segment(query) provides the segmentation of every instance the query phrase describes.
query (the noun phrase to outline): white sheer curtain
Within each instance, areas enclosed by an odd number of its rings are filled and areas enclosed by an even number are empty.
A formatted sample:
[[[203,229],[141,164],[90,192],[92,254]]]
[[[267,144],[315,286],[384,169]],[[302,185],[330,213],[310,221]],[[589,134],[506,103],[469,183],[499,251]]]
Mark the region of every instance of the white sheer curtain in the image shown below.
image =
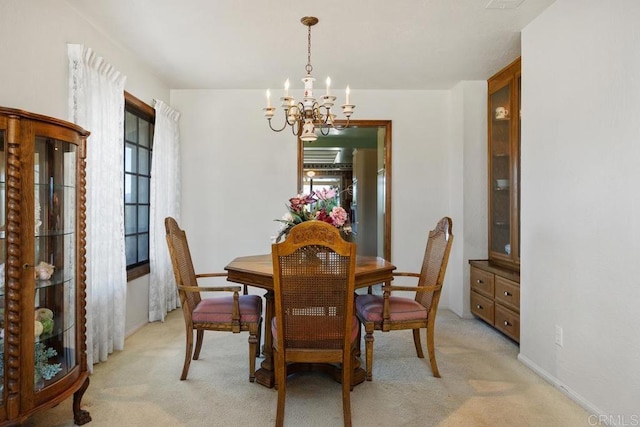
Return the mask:
[[[154,133],[150,191],[150,270],[149,309],[149,321],[163,320],[166,314],[177,307],[179,303],[177,295],[173,270],[166,242],[164,220],[167,216],[171,216],[180,222],[180,167],[179,122],[180,113],[167,105],[163,101],[155,100],[155,107],[156,115]]]
[[[123,189],[124,149],[123,137],[124,107],[124,89],[126,78],[90,49],[78,44],[68,44],[69,68],[69,98],[70,120],[91,132],[87,145],[87,341],[87,358],[90,371],[93,364],[107,359],[109,353],[123,348],[125,335],[126,290],[127,285],[124,234]]]

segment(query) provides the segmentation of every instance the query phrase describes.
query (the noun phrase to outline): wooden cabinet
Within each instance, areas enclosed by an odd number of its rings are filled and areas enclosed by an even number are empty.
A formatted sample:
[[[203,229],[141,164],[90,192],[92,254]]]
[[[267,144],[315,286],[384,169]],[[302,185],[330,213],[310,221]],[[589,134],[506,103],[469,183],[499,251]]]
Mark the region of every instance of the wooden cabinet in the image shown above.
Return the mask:
[[[521,62],[519,58],[488,80],[488,260],[471,260],[470,286],[471,292],[471,310],[473,314],[492,325],[515,341],[519,341],[520,282],[519,277],[520,261],[520,124]]]
[[[88,132],[75,125],[51,118],[18,110],[0,107],[0,307],[2,311],[0,318],[0,425],[18,425],[38,411],[46,409],[73,395],[73,416],[76,424],[83,424],[91,420],[89,413],[80,409],[81,399],[89,383],[86,354],[85,217],[85,155]]]
[[[507,270],[487,260],[470,260],[470,266],[471,312],[479,318],[490,324],[514,340],[519,342],[519,305],[520,286],[518,272]]]
[[[508,269],[519,271],[520,259],[519,237],[520,215],[519,209],[520,199],[520,92],[521,83],[520,58],[488,80],[488,188],[489,202],[488,247],[489,259],[493,262],[504,266]]]

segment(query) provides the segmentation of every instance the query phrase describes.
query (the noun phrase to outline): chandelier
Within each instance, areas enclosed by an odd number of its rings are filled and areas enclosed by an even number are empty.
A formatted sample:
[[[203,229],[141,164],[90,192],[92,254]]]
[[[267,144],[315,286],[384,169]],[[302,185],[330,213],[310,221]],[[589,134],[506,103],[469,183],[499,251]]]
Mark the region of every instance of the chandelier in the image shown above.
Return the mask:
[[[330,112],[337,97],[330,95],[330,86],[331,80],[327,76],[326,85],[326,94],[318,101],[313,95],[313,83],[315,79],[311,74],[313,68],[311,64],[311,27],[320,21],[315,17],[304,17],[300,19],[302,24],[308,27],[308,59],[305,67],[306,75],[302,80],[304,84],[304,97],[298,103],[293,97],[289,96],[289,80],[287,79],[284,86],[284,96],[280,98],[281,106],[285,111],[284,123],[281,128],[277,129],[272,126],[271,120],[275,113],[276,107],[271,106],[269,89],[266,93],[267,105],[263,110],[270,127],[273,131],[279,132],[285,129],[287,125],[291,127],[293,134],[297,135],[302,141],[311,142],[315,141],[318,136],[317,130],[323,135],[328,135],[331,128],[345,128],[349,126],[349,119],[356,105],[350,104],[350,90],[348,85],[346,89],[346,101],[342,108],[343,113],[347,120],[346,125],[339,127],[335,124],[335,115]]]

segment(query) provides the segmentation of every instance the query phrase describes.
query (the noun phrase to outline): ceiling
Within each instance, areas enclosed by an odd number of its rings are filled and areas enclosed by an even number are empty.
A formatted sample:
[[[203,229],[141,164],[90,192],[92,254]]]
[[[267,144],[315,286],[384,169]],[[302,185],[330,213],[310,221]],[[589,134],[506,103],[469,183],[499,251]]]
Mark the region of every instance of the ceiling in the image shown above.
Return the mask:
[[[317,16],[320,22],[312,28],[312,57],[313,73],[323,88],[326,75],[332,78],[332,88],[341,89],[349,85],[354,92],[360,89],[449,89],[461,80],[485,80],[520,55],[520,31],[555,0],[352,0],[296,1],[274,0],[265,1],[235,0],[65,0],[116,43],[136,55],[173,89],[272,89],[282,87],[285,79],[291,78],[292,89],[300,89],[307,57],[307,28],[299,22],[303,16]]]

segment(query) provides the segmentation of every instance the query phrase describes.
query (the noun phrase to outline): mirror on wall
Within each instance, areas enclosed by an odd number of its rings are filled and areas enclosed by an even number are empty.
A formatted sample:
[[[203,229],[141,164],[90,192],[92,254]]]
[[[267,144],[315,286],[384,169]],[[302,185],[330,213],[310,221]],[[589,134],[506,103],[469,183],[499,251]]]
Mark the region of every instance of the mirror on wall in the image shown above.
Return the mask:
[[[349,214],[353,231],[353,240],[358,246],[358,255],[378,256],[391,261],[391,120],[351,120],[348,128],[330,130],[328,135],[319,135],[315,142],[304,142],[298,139],[298,186],[300,192],[309,193],[314,190],[333,187],[341,191],[340,204]],[[346,122],[338,121],[337,126],[343,126]]]

